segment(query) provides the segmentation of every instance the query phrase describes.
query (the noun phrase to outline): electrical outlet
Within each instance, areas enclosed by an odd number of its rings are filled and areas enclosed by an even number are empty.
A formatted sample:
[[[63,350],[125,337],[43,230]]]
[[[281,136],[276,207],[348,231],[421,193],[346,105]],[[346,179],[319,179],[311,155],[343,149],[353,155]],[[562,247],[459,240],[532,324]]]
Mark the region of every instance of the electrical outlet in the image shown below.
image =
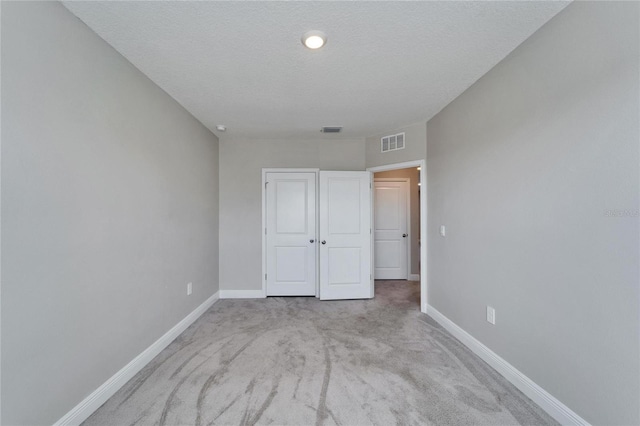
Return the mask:
[[[441,225],[440,228],[440,235],[443,237],[447,236],[446,235],[446,229],[445,225]]]
[[[192,284],[190,281],[187,285],[187,295],[191,295],[192,293]]]
[[[496,315],[495,310],[493,307],[489,306],[487,306],[486,311],[486,318],[487,322],[491,323],[491,324],[495,325],[495,317]]]

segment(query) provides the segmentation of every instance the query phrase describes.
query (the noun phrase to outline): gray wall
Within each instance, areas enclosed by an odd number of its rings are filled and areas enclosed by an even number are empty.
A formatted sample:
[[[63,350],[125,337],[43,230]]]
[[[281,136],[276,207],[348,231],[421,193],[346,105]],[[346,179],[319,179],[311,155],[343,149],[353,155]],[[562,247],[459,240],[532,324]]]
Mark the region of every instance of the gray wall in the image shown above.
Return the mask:
[[[53,423],[218,290],[218,144],[215,136],[57,2],[35,3],[2,3],[2,341],[2,424],[49,424]],[[193,281],[193,296],[186,296],[186,284]]]
[[[411,125],[391,130],[382,134],[372,136],[366,138],[366,167],[372,167],[399,163],[409,161],[422,160],[426,158],[426,145],[427,131],[425,121]],[[383,153],[381,151],[381,137],[393,134],[405,132],[405,149]]]
[[[428,123],[428,131],[429,303],[591,423],[613,425],[640,424],[639,317],[639,110],[639,3],[575,2],[566,8]],[[497,323],[494,327],[485,321],[485,305],[491,305],[497,309]],[[447,225],[447,238],[439,237],[438,226]]]
[[[410,197],[410,225],[411,267],[410,274],[420,274],[420,187],[417,185],[420,180],[420,171],[415,168],[409,168],[380,172],[374,174],[374,178],[403,178],[410,179],[409,187]]]
[[[258,290],[262,288],[262,203],[262,168],[319,168],[323,170],[364,170],[365,166],[364,143],[362,139],[339,140],[328,138],[313,140],[243,140],[223,138],[220,143],[220,244],[223,249],[220,254],[220,287],[224,290]]]

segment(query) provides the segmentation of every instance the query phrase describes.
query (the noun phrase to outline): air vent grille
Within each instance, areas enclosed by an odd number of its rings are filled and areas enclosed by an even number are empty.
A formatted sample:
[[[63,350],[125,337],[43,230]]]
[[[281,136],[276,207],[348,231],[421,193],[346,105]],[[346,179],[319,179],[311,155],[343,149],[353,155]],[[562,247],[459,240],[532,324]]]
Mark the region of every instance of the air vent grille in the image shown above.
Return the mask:
[[[381,152],[386,152],[398,150],[405,148],[405,132],[387,136],[381,138]]]
[[[325,126],[321,128],[321,132],[326,133],[340,133],[342,129],[342,127],[340,126]]]

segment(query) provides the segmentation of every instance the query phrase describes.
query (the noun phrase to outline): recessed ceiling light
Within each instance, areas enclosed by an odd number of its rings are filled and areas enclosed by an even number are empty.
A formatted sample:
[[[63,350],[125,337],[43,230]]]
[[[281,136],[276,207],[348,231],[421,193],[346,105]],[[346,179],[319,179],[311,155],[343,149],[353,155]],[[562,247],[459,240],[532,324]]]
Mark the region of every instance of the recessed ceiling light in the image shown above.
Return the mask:
[[[301,40],[304,45],[308,48],[313,50],[321,48],[326,42],[326,36],[323,32],[319,31],[308,31],[303,35]]]
[[[222,125],[217,125],[216,128],[218,131],[225,132],[227,130],[226,126]]]

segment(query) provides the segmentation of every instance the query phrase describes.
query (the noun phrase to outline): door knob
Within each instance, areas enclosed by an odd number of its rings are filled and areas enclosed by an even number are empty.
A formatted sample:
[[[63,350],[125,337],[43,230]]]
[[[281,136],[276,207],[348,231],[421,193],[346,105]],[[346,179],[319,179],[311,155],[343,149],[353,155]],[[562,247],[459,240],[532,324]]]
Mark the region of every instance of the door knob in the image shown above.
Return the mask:
[[[309,241],[310,243],[314,243],[315,240],[314,239],[310,239]]]
[[[322,240],[321,244],[324,244],[322,245],[326,244],[326,240]]]
[[[406,238],[408,235],[406,233],[401,236],[404,238]]]

